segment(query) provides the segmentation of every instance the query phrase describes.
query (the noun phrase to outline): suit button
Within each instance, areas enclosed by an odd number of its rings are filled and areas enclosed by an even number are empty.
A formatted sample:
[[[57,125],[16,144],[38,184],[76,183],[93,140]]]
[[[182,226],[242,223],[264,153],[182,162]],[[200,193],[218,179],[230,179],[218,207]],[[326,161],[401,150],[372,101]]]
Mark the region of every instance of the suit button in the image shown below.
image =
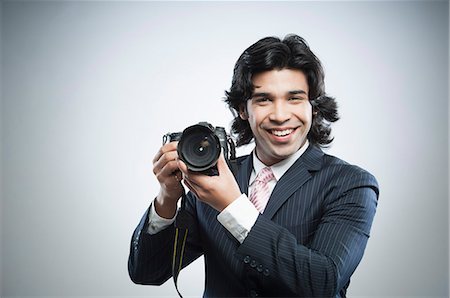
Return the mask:
[[[258,265],[257,264],[255,260],[253,260],[250,262],[250,266],[253,268],[254,268]]]
[[[263,265],[261,264],[257,267],[257,271],[261,273],[262,271],[263,273]]]
[[[248,264],[250,261],[250,256],[245,256],[243,260],[245,264]]]
[[[266,268],[263,272],[264,277],[265,276],[269,276],[270,272],[269,269]]]

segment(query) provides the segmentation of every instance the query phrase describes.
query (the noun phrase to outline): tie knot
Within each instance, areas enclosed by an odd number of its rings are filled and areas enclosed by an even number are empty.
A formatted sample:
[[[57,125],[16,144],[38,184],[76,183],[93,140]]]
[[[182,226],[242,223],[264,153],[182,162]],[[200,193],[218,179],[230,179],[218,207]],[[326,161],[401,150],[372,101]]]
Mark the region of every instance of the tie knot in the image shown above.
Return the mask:
[[[265,184],[266,183],[274,178],[274,175],[270,167],[265,167],[259,172],[255,180]]]

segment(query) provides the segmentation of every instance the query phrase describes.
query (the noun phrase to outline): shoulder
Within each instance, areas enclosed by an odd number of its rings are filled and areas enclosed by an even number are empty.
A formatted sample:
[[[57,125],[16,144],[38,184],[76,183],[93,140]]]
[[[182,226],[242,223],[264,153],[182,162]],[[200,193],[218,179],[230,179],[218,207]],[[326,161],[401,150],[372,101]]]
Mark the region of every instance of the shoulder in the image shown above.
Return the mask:
[[[323,152],[321,148],[312,144],[307,150],[301,157],[300,159],[309,171],[316,171],[347,176],[356,176],[361,175],[374,178],[368,171],[356,165],[350,163],[342,159],[332,155]]]
[[[375,190],[378,195],[378,188],[379,188],[377,180],[370,172],[364,169],[359,166],[352,164],[337,157],[329,154],[324,154],[322,167],[320,171],[323,173],[328,173],[331,177],[335,181],[342,186],[363,187],[369,187]]]

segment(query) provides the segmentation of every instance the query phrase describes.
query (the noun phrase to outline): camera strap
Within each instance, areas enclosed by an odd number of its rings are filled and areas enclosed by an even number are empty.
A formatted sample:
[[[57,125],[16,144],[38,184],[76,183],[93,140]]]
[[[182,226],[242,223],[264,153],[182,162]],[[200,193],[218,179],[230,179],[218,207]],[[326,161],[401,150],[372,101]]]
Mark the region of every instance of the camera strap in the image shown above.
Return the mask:
[[[175,235],[172,262],[172,273],[175,287],[178,294],[180,298],[183,298],[178,288],[177,282],[179,274],[183,266],[183,259],[185,246],[189,229],[188,230],[189,222],[188,215],[185,207],[187,199],[184,189],[181,200],[181,206],[176,217],[175,222]],[[237,173],[237,159],[231,159],[229,165],[235,177]]]
[[[183,187],[183,192],[181,200],[181,206],[176,217],[175,222],[175,235],[173,252],[172,263],[172,274],[176,290],[180,298],[183,298],[178,288],[177,282],[179,274],[183,266],[183,260],[184,252],[188,234],[189,218],[186,209],[185,205],[187,200],[186,193]],[[228,161],[228,165],[232,172],[235,177],[237,176],[238,167],[237,163],[235,147],[234,143],[230,137],[227,141],[230,149],[230,157]],[[167,141],[167,135],[162,139],[165,144]]]
[[[172,265],[172,273],[175,286],[177,292],[179,297],[183,297],[178,289],[177,282],[179,274],[182,268],[183,262],[184,251],[188,233],[188,217],[186,209],[185,211],[186,198],[186,194],[183,190],[183,194],[181,200],[181,207],[179,211],[175,220],[175,235],[173,252]]]

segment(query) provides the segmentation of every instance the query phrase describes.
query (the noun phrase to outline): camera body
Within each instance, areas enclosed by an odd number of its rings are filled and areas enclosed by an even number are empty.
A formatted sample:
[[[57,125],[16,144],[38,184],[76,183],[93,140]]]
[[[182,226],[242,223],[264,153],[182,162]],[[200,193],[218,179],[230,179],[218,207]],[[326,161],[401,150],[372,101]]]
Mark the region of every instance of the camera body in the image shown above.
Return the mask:
[[[215,127],[207,122],[198,122],[200,123],[188,127],[182,132],[168,133],[163,136],[163,143],[175,141],[179,141],[177,148],[178,156],[187,166],[190,171],[196,172],[200,172],[209,176],[218,176],[217,163],[218,158],[222,149],[227,164],[231,167],[230,162],[235,161],[235,146],[233,141],[223,127]]]

